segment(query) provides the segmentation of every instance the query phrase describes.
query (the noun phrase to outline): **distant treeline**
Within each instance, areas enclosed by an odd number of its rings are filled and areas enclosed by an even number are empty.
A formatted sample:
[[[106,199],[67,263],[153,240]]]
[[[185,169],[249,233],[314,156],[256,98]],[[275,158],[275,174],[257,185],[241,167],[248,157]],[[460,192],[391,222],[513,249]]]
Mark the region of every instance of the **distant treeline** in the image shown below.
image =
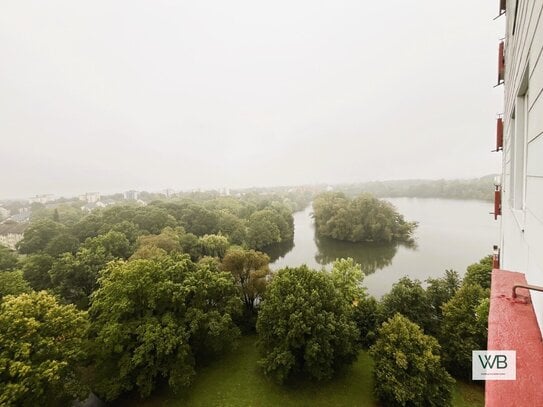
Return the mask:
[[[471,179],[443,180],[409,180],[377,181],[364,183],[348,184],[339,185],[335,188],[349,196],[355,196],[363,192],[367,192],[379,197],[408,197],[431,198],[464,199],[487,200],[492,200],[494,188],[493,183],[494,175],[490,175],[479,178]]]

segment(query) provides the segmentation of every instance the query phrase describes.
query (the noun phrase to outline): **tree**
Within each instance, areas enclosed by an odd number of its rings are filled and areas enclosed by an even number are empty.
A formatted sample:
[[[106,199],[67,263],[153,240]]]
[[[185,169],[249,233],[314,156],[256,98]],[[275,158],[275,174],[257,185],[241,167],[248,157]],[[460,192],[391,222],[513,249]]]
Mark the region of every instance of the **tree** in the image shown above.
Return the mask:
[[[66,253],[54,261],[49,273],[54,291],[67,301],[77,305],[79,308],[86,309],[89,305],[89,297],[98,285],[98,281],[99,271],[105,268],[106,264],[111,261],[118,258],[123,258],[130,254],[129,247],[129,243],[122,233],[110,231],[107,234],[87,239],[82,248],[74,255],[70,253]]]
[[[13,251],[6,247],[0,244],[0,272],[5,271],[12,270],[16,268],[18,264],[18,257]]]
[[[65,226],[50,219],[41,219],[31,224],[25,231],[22,240],[16,244],[20,253],[25,254],[30,254],[45,250],[45,249],[51,240],[56,237],[67,232],[67,230]]]
[[[239,311],[240,303],[235,286],[230,274],[212,271],[204,266],[196,266],[186,255],[134,260],[129,262],[119,261],[110,263],[101,274],[99,287],[93,295],[90,313],[92,320],[92,338],[95,345],[96,375],[96,390],[110,401],[124,392],[137,389],[142,396],[149,396],[159,378],[166,377],[170,388],[175,392],[190,384],[195,374],[195,362],[200,357],[217,353],[231,345],[240,333],[232,321],[232,316]]]
[[[159,235],[150,235],[140,236],[138,239],[138,248],[132,256],[133,259],[142,258],[148,258],[160,252],[165,254],[168,253],[181,252],[182,248],[181,248],[179,232],[169,227],[163,230]]]
[[[369,348],[375,341],[379,324],[379,304],[373,296],[366,295],[357,301],[356,305],[353,309],[354,314],[354,318],[360,333],[359,341],[362,347]]]
[[[123,233],[115,231],[110,231],[106,233],[93,238],[89,238],[84,242],[83,247],[86,248],[95,253],[104,252],[105,256],[111,259],[117,258],[126,259],[132,254],[132,248],[129,241]]]
[[[202,254],[205,256],[209,256],[214,257],[223,258],[230,244],[228,240],[225,236],[217,235],[207,235],[207,234],[199,238],[199,242],[201,247]]]
[[[245,313],[244,318],[250,319],[249,324],[254,328],[257,304],[261,300],[266,288],[267,278],[270,274],[269,265],[269,258],[266,254],[252,250],[247,250],[240,247],[232,247],[226,253],[221,264],[221,270],[226,271],[231,273],[241,292],[241,296],[245,307]]]
[[[380,309],[381,315],[380,320],[385,321],[392,317],[397,313],[399,313],[418,325],[427,332],[434,330],[435,319],[432,305],[429,301],[426,292],[419,280],[412,280],[407,277],[402,277],[399,281],[395,283],[390,291],[382,297]]]
[[[397,212],[394,206],[386,201],[377,199],[370,194],[364,193],[351,200],[342,193],[324,193],[317,196],[313,202],[314,216],[317,234],[320,237],[328,237],[334,239],[355,242],[377,242],[412,241],[412,235],[417,225],[417,222],[407,222],[401,214]]]
[[[53,257],[57,257],[64,253],[76,253],[80,245],[78,240],[73,236],[67,233],[63,234],[60,234],[51,239],[44,248],[44,252],[49,255]]]
[[[251,215],[248,222],[247,243],[250,248],[261,249],[273,243],[281,242],[281,232],[278,226],[274,222],[275,216],[272,210],[262,210],[256,212]]]
[[[8,271],[0,273],[0,301],[7,295],[18,295],[24,293],[30,292],[31,290],[28,284],[24,279],[21,271]]]
[[[443,318],[439,338],[443,351],[443,359],[448,371],[456,377],[469,379],[471,374],[471,359],[473,350],[486,350],[487,342],[488,301],[489,291],[476,284],[468,284],[464,283],[449,302],[443,305]]]
[[[384,322],[378,332],[379,338],[371,348],[370,353],[374,361],[374,390],[379,400],[386,406],[434,406],[439,407],[450,406],[454,381],[441,364],[439,344],[436,339],[423,333],[419,326],[400,314],[396,314],[395,316]]]
[[[365,276],[362,270],[361,265],[356,263],[352,258],[347,258],[345,259],[337,259],[333,264],[331,274],[332,281],[335,287],[344,295],[346,300],[355,305],[359,301],[365,296],[365,291],[362,285],[363,280]]]
[[[298,372],[318,380],[331,378],[338,369],[351,363],[357,355],[357,340],[359,334],[352,316],[352,305],[334,285],[330,273],[311,270],[306,265],[296,268],[286,268],[277,272],[268,286],[265,298],[261,305],[257,321],[257,330],[263,358],[259,362],[266,374],[282,382]]]
[[[490,289],[492,268],[492,256],[490,255],[482,259],[477,263],[475,263],[467,267],[466,273],[464,277],[464,284],[477,284],[486,289]]]
[[[428,284],[426,290],[426,294],[429,302],[433,308],[433,314],[434,320],[428,329],[430,329],[429,333],[436,337],[439,333],[439,328],[442,318],[442,305],[448,302],[452,298],[459,288],[461,284],[461,281],[456,271],[452,270],[446,270],[444,277],[438,278],[430,278],[426,280]]]
[[[54,406],[69,405],[74,398],[83,399],[89,391],[81,382],[78,368],[85,358],[84,347],[84,340],[88,322],[86,313],[77,310],[71,305],[60,305],[53,296],[43,291],[16,296],[7,296],[0,304],[0,406],[36,406],[41,405]]]
[[[32,288],[37,291],[44,290],[51,288],[52,286],[51,278],[49,273],[55,260],[52,256],[42,253],[27,255],[22,264],[23,276],[29,283]]]

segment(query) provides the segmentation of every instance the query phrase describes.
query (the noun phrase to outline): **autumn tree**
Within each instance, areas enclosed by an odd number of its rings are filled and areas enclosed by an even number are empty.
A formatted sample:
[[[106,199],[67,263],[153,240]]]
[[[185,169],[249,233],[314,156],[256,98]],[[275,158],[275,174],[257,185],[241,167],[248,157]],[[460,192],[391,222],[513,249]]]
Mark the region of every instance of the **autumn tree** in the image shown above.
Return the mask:
[[[85,359],[84,340],[88,325],[86,313],[76,310],[73,305],[60,305],[53,296],[43,291],[15,296],[7,296],[0,304],[0,406],[59,406],[70,405],[73,399],[86,397],[88,390],[82,383],[78,368]]]
[[[248,330],[254,330],[256,319],[257,307],[265,291],[268,277],[270,273],[269,266],[269,258],[266,254],[252,250],[248,250],[234,246],[227,251],[221,263],[221,270],[231,273],[240,291],[242,300],[245,306],[242,317],[241,326]]]

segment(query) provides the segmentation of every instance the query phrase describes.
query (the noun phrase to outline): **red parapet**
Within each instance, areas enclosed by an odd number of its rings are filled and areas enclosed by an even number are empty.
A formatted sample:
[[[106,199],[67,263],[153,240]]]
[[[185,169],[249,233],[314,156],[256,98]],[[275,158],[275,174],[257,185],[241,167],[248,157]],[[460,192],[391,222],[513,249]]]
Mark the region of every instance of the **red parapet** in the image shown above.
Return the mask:
[[[517,284],[526,285],[527,281],[522,273],[493,269],[491,281],[490,306],[488,320],[488,338],[487,349],[492,350],[516,350],[516,380],[489,380],[485,382],[485,407],[503,406],[514,407],[543,406],[543,347],[541,334],[534,309],[532,305],[530,292],[525,289],[520,289],[517,298],[512,298],[512,287]]]
[[[503,121],[502,117],[497,119],[496,138],[496,151],[499,151],[503,150]]]
[[[498,84],[500,84],[504,82],[505,67],[504,52],[504,41],[501,41],[499,44],[498,66]]]

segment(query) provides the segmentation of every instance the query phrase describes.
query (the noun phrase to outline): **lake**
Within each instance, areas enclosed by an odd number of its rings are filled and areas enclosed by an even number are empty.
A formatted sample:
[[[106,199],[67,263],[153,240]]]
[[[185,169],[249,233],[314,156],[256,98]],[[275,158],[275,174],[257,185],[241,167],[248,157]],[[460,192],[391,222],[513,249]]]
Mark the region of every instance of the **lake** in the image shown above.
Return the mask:
[[[304,210],[294,214],[295,233],[293,242],[272,247],[267,250],[272,260],[271,267],[274,271],[286,266],[294,267],[304,264],[314,268],[329,266],[336,258],[351,257],[361,264],[366,275],[364,283],[370,294],[379,297],[389,291],[393,283],[403,276],[408,276],[423,281],[430,277],[441,277],[446,269],[453,269],[464,275],[466,267],[492,252],[492,246],[498,243],[499,223],[488,213],[493,210],[492,203],[479,201],[418,198],[387,198],[408,221],[416,221],[420,224],[414,232],[415,245],[397,244],[389,244],[351,243],[319,238],[315,236],[311,205]]]

